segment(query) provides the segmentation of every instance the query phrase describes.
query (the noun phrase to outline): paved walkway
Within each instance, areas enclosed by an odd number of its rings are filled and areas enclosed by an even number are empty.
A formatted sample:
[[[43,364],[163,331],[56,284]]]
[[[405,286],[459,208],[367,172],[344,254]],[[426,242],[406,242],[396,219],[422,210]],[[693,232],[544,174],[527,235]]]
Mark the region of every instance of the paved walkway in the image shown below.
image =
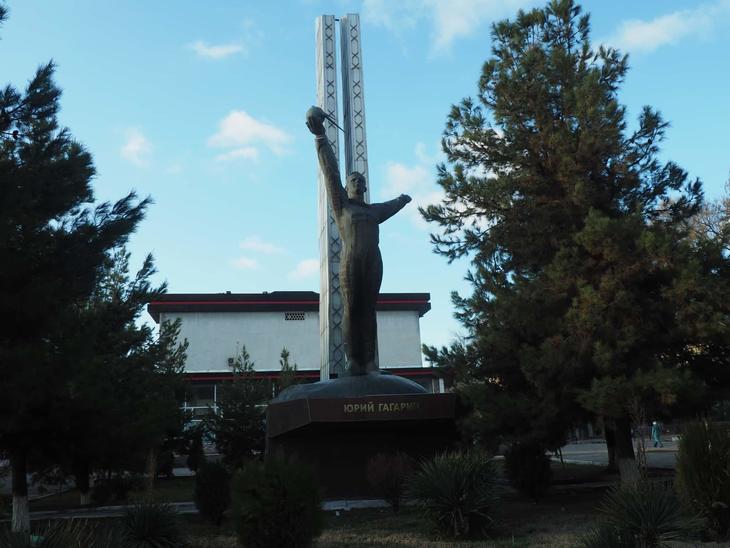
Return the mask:
[[[109,506],[60,510],[42,511],[31,512],[30,517],[31,521],[39,521],[63,519],[103,519],[123,516],[127,507],[123,505]],[[356,500],[328,500],[323,503],[323,510],[328,511],[347,511],[355,509],[372,508],[389,508],[388,502],[380,499]],[[184,502],[180,503],[169,503],[180,514],[196,514],[197,510],[193,502]]]
[[[573,443],[567,445],[562,448],[563,459],[567,462],[602,465],[608,465],[608,457],[606,445],[603,440],[594,440],[591,442]],[[652,468],[657,468],[674,469],[676,462],[676,454],[678,447],[678,441],[666,440],[663,448],[653,448],[653,442],[647,442],[647,465]]]
[[[118,506],[109,506],[60,510],[40,511],[30,512],[30,519],[33,521],[40,521],[54,519],[96,519],[118,517],[124,516],[127,506],[123,505]],[[184,502],[182,503],[169,503],[179,514],[191,514],[198,512],[193,502]]]

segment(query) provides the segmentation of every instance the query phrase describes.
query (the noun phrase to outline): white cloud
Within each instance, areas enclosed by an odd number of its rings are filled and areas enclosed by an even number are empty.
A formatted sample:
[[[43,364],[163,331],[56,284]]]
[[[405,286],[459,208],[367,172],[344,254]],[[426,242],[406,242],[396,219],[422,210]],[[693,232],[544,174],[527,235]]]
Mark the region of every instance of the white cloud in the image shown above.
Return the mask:
[[[678,11],[659,16],[649,21],[634,19],[623,21],[615,35],[606,42],[624,51],[637,53],[644,52],[651,52],[664,45],[673,44],[686,37],[705,34],[711,30],[721,16],[730,14],[730,0],[722,0],[713,4],[705,4],[693,9]]]
[[[433,0],[429,2],[432,12],[435,26],[433,49],[437,51],[447,49],[455,39],[471,35],[484,24],[492,21],[499,17],[513,13],[516,9],[534,3],[523,0],[451,0],[445,1]]]
[[[273,254],[280,254],[284,252],[284,249],[272,243],[265,241],[257,235],[253,235],[240,242],[239,247],[243,249],[270,255]]]
[[[404,164],[395,162],[389,162],[386,167],[386,187],[389,194],[398,194],[413,192],[432,182],[429,172],[423,165],[408,166]]]
[[[319,272],[319,260],[312,258],[300,261],[293,270],[288,273],[288,278],[294,280],[300,280],[312,277]]]
[[[251,159],[256,160],[259,156],[261,146],[265,147],[278,156],[287,153],[286,146],[291,140],[291,136],[287,133],[274,125],[258,120],[244,111],[237,110],[229,113],[219,124],[218,132],[208,139],[208,145],[212,147],[231,149],[218,156],[215,160],[224,161],[239,158]]]
[[[125,131],[126,136],[126,140],[120,151],[121,157],[139,167],[145,166],[149,164],[149,158],[152,151],[152,145],[140,130],[136,128],[130,128]]]
[[[200,57],[217,60],[225,58],[235,54],[244,54],[248,51],[242,44],[236,43],[223,44],[215,45],[209,44],[201,40],[198,40],[186,46],[196,53]]]
[[[436,53],[448,50],[454,40],[471,35],[485,24],[513,13],[516,9],[526,7],[537,2],[532,0],[364,0],[363,7],[363,18],[368,22],[385,27],[398,34],[403,30],[417,26],[421,19],[429,20],[432,26],[432,51]]]
[[[433,165],[437,164],[441,160],[440,156],[438,152],[434,154],[428,154],[426,145],[421,142],[416,144],[414,152],[417,158],[421,163],[426,164]]]
[[[259,268],[259,263],[254,259],[248,257],[242,256],[232,261],[232,264],[235,268],[243,270],[253,270]]]
[[[184,169],[182,164],[180,163],[172,163],[165,168],[165,173],[172,175],[177,175],[183,173]]]
[[[390,0],[364,0],[363,5],[363,19],[370,23],[388,28],[391,31],[398,32],[403,29],[415,26],[418,20],[424,13],[418,8],[426,2],[419,0],[401,0],[397,2]]]
[[[253,19],[247,18],[242,21],[237,38],[229,42],[224,43],[212,44],[202,40],[197,40],[187,45],[187,49],[194,51],[198,57],[214,60],[224,59],[236,55],[246,56],[251,49],[262,44],[264,34],[258,28]]]
[[[442,191],[435,182],[435,165],[439,160],[438,155],[429,155],[426,151],[426,146],[422,143],[417,143],[414,152],[418,162],[412,165],[398,162],[390,162],[386,165],[385,184],[380,194],[383,200],[389,200],[401,194],[409,194],[414,201],[406,206],[405,212],[416,226],[422,229],[429,229],[428,224],[419,213],[418,208],[441,202],[444,196]]]
[[[242,147],[230,151],[216,156],[215,160],[219,162],[231,161],[240,158],[254,160],[258,160],[259,156],[259,150],[254,147]]]

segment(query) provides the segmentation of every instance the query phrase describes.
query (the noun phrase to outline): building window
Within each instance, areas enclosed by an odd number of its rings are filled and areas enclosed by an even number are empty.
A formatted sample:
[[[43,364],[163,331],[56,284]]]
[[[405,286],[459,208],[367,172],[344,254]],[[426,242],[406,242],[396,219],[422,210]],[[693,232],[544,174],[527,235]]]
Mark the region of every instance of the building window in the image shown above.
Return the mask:
[[[186,400],[188,408],[215,406],[215,386],[212,384],[192,384],[187,387]]]
[[[216,384],[189,384],[186,388],[185,400],[183,404],[183,410],[190,414],[191,420],[191,426],[196,426],[201,422],[203,418],[212,413],[216,412],[217,388]]]
[[[288,321],[301,321],[305,320],[305,313],[303,312],[286,312],[285,315],[285,320]]]

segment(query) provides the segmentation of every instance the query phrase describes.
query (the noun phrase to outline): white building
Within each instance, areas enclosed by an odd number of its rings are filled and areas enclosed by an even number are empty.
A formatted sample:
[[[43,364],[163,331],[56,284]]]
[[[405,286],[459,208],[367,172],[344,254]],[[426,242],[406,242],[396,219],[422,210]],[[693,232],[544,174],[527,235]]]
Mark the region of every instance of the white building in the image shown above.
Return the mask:
[[[148,305],[148,311],[156,323],[181,319],[181,338],[188,339],[186,374],[190,387],[187,406],[204,413],[215,404],[218,385],[232,378],[231,366],[244,345],[254,363],[257,374],[263,378],[276,379],[280,372],[280,354],[284,346],[290,353],[289,364],[297,363],[297,377],[312,383],[320,379],[319,310],[319,293],[278,291],[272,293],[242,294],[223,293],[211,294],[167,294]],[[430,295],[426,293],[384,293],[379,296],[377,308],[379,364],[381,369],[417,381],[433,393],[443,391],[442,383],[433,369],[422,365],[419,318],[430,310]]]

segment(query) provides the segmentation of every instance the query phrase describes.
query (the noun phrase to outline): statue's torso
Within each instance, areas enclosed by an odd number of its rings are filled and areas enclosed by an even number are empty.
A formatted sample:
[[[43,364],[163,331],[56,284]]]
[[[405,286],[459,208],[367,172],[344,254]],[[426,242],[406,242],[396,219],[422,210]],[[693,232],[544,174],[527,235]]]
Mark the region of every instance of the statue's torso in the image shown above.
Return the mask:
[[[337,222],[344,248],[347,252],[356,254],[363,253],[368,254],[373,251],[373,247],[377,248],[379,241],[379,225],[376,213],[369,205],[347,200],[343,205]]]

